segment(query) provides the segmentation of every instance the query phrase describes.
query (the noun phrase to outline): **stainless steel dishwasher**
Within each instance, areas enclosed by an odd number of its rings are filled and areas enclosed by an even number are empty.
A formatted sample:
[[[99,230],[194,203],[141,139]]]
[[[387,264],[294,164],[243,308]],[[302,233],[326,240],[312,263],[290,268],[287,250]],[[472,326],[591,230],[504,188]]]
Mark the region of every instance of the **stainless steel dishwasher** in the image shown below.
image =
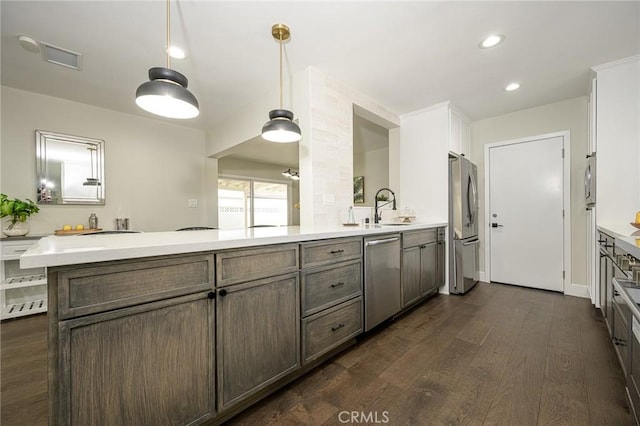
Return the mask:
[[[365,250],[364,287],[365,313],[365,331],[368,331],[385,320],[393,316],[401,310],[400,252],[400,234],[388,234],[377,237],[368,237],[364,239]]]

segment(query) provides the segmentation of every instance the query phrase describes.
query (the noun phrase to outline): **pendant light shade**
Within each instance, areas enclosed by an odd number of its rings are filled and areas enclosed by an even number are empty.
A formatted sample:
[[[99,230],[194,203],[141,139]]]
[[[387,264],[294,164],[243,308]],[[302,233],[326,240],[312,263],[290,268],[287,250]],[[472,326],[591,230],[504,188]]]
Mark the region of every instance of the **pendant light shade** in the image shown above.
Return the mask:
[[[275,24],[272,28],[272,36],[279,42],[280,50],[280,108],[269,112],[269,121],[262,127],[262,137],[268,141],[280,143],[287,143],[296,142],[301,139],[301,131],[299,127],[293,120],[294,114],[290,111],[282,108],[283,92],[283,67],[282,63],[283,49],[283,41],[290,39],[290,30],[285,24]]]
[[[193,94],[187,89],[188,84],[188,80],[183,74],[168,68],[156,67],[149,70],[149,77],[150,81],[146,82],[139,86],[136,92],[136,104],[143,109],[157,115],[171,118],[182,119],[195,118],[199,113],[199,105],[197,100]]]
[[[299,127],[293,120],[293,113],[290,111],[281,109],[277,109],[269,112],[270,121],[265,124],[262,129],[262,137],[269,141],[281,143],[289,143],[299,141],[301,138],[301,131]]]
[[[85,186],[101,186],[101,182],[100,182],[99,178],[93,176],[94,174],[94,155],[93,155],[96,150],[96,148],[92,146],[87,148],[90,152],[90,161],[91,173],[91,177],[87,177],[85,181],[82,185]],[[98,159],[97,156],[97,152],[96,155],[96,170],[97,168],[97,163]]]
[[[170,39],[170,0],[167,0],[167,66],[150,68],[148,73],[150,81],[145,82],[139,86],[136,92],[136,104],[143,109],[154,114],[168,118],[185,119],[193,118],[199,116],[199,105],[197,100],[193,94],[187,89],[188,85],[188,79],[182,74],[170,68],[170,60],[169,47],[171,46]]]

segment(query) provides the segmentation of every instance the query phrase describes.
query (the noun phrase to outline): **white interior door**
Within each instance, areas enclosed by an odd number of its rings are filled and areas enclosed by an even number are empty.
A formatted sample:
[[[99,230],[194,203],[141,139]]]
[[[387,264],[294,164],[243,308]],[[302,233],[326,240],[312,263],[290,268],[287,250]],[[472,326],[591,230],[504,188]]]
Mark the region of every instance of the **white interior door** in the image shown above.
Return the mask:
[[[563,138],[559,136],[493,147],[489,149],[489,205],[490,269],[490,281],[512,284],[563,292],[564,288],[563,272],[564,268],[563,165]]]

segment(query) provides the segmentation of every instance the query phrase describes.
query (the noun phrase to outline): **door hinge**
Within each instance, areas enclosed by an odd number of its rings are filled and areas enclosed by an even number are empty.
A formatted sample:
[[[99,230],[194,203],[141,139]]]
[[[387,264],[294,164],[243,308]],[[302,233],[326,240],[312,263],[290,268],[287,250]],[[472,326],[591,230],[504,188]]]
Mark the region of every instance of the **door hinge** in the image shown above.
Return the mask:
[[[566,157],[565,156],[565,150],[566,149],[562,148],[562,158]]]
[[[562,217],[565,218],[565,211],[563,208],[562,213]]]
[[[564,281],[565,278],[565,273],[564,269],[562,273],[563,279]]]

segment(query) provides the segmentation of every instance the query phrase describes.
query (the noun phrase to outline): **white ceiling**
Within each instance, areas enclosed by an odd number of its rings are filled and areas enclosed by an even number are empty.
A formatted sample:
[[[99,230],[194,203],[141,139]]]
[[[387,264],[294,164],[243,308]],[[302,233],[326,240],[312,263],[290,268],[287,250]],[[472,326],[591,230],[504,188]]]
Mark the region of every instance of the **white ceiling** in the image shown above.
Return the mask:
[[[489,2],[313,1],[273,2],[172,0],[172,41],[187,48],[188,59],[173,62],[172,67],[185,74],[201,106],[200,118],[179,123],[209,129],[260,95],[278,89],[278,48],[269,31],[274,22],[290,25],[293,39],[286,46],[291,73],[311,65],[356,89],[401,115],[449,99],[474,120],[587,94],[589,67],[640,53],[640,2]],[[1,1],[1,82],[5,85],[152,118],[134,104],[135,89],[147,79],[147,68],[165,65],[165,1]],[[84,54],[83,71],[75,71],[44,62],[40,55],[21,49],[16,37],[21,34]],[[476,45],[489,33],[505,33],[506,41],[495,49],[480,50]],[[509,94],[501,89],[511,80],[523,83],[520,90]]]

